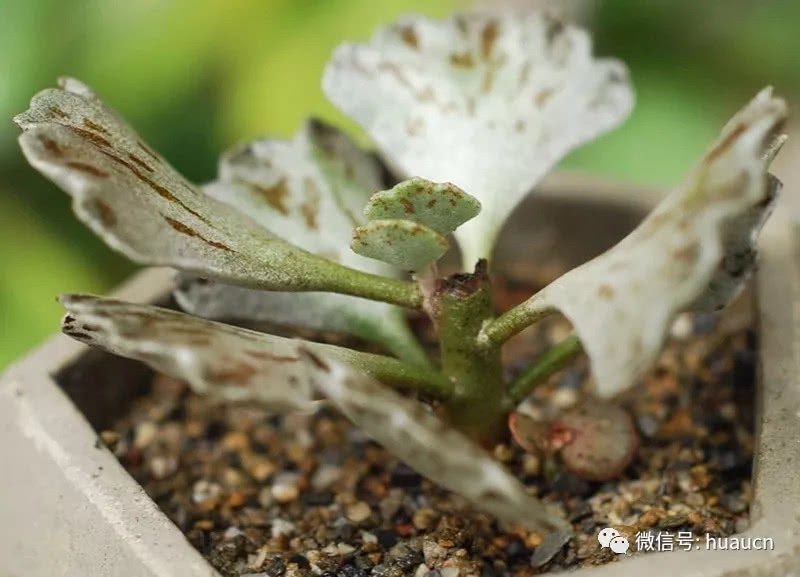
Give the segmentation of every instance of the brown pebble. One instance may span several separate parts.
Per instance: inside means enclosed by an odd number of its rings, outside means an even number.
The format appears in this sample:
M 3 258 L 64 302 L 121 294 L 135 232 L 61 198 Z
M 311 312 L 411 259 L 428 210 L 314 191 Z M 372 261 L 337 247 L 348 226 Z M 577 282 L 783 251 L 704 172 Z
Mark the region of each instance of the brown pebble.
M 368 504 L 362 501 L 358 501 L 346 507 L 346 512 L 347 518 L 354 523 L 360 523 L 367 520 L 371 514 L 371 510 Z
M 421 530 L 425 530 L 431 527 L 435 522 L 439 515 L 432 509 L 428 507 L 424 507 L 417 510 L 414 514 L 412 520 L 415 527 Z

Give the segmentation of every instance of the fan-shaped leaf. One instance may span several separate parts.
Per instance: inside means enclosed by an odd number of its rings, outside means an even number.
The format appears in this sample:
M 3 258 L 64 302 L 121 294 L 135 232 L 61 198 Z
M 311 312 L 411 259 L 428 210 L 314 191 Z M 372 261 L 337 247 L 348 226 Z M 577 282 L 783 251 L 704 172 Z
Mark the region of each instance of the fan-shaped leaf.
M 326 290 L 351 291 L 343 285 L 360 286 L 370 283 L 388 290 L 399 289 L 398 281 L 392 281 L 343 267 L 291 244 L 258 226 L 254 220 L 223 203 L 210 197 L 189 183 L 145 144 L 133 130 L 86 86 L 73 79 L 61 81 L 62 88 L 45 90 L 33 97 L 29 110 L 14 119 L 24 132 L 20 137 L 21 147 L 31 164 L 73 196 L 73 207 L 78 216 L 111 246 L 138 263 L 171 266 L 233 283 L 275 290 Z
M 156 370 L 187 381 L 196 392 L 232 401 L 256 402 L 270 407 L 307 410 L 314 408 L 315 394 L 309 383 L 307 360 L 297 354 L 300 344 L 317 353 L 338 359 L 359 370 L 399 387 L 410 386 L 446 397 L 452 384 L 440 374 L 403 363 L 391 358 L 323 344 L 300 341 L 252 331 L 202 319 L 186 314 L 152 306 L 129 303 L 87 295 L 63 295 L 61 300 L 68 312 L 61 327 L 64 333 L 78 340 L 113 353 L 142 361 Z
M 359 148 L 343 133 L 333 127 L 312 119 L 290 140 L 267 139 L 255 141 L 236 147 L 224 155 L 220 163 L 218 179 L 203 188 L 206 193 L 254 219 L 259 224 L 293 244 L 320 256 L 363 271 L 391 276 L 397 271 L 386 264 L 359 256 L 349 249 L 352 228 L 364 221 L 361 212 L 371 193 L 382 186 L 382 167 L 374 157 Z M 176 294 L 177 301 L 185 310 L 208 318 L 268 321 L 317 329 L 343 331 L 381 342 L 399 354 L 424 362 L 406 325 L 402 310 L 390 305 L 350 296 L 321 293 L 292 294 L 279 292 L 264 292 L 184 277 Z
M 782 142 L 783 137 L 775 136 L 787 114 L 785 101 L 772 97 L 771 89 L 765 89 L 733 118 L 684 183 L 670 194 L 637 229 L 606 253 L 562 276 L 522 305 L 522 310 L 532 318 L 542 311 L 558 308 L 571 320 L 590 358 L 600 395 L 612 395 L 629 386 L 652 362 L 660 351 L 669 327 L 676 314 L 692 307 L 723 305 L 738 292 L 749 275 L 754 261 L 756 237 L 781 183 L 765 172 L 776 142 Z
M 582 30 L 562 25 L 541 14 L 468 13 L 437 21 L 420 16 L 408 16 L 378 31 L 368 43 L 340 45 L 326 69 L 323 84 L 329 99 L 364 127 L 399 172 L 436 181 L 450 181 L 476 196 L 482 206 L 481 214 L 454 233 L 462 249 L 465 268 L 471 270 L 478 258 L 488 257 L 500 226 L 517 203 L 569 150 L 617 125 L 631 110 L 633 98 L 624 66 L 617 61 L 593 59 L 588 35 Z
M 353 234 L 352 248 L 356 253 L 385 262 L 406 270 L 417 271 L 444 255 L 449 247 L 447 240 L 433 229 L 409 220 L 388 219 L 370 221 L 365 225 L 356 228 Z
M 465 222 L 475 217 L 480 211 L 481 206 L 479 201 L 451 183 L 436 183 L 420 178 L 413 178 L 398 184 L 389 190 L 377 192 L 371 196 L 363 212 L 368 219 L 405 219 L 422 224 L 443 235 L 451 233 Z

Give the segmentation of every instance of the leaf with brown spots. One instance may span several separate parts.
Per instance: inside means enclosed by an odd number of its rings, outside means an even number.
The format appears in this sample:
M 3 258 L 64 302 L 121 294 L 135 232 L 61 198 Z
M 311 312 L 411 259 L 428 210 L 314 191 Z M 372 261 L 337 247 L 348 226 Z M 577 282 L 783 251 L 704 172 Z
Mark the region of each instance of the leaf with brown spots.
M 298 350 L 301 345 L 317 353 L 336 359 L 377 378 L 385 378 L 395 386 L 412 385 L 435 392 L 445 390 L 450 383 L 437 374 L 413 368 L 394 359 L 332 346 L 269 335 L 206 320 L 182 313 L 152 306 L 129 303 L 88 295 L 63 295 L 60 300 L 67 310 L 62 325 L 63 332 L 76 339 L 109 352 L 141 361 L 158 371 L 188 382 L 195 392 L 230 401 L 255 402 L 275 409 L 312 410 L 317 404 L 318 396 L 311 385 L 309 371 L 316 370 Z
M 352 252 L 349 247 L 352 228 L 363 221 L 361 212 L 371 193 L 382 187 L 382 167 L 371 155 L 362 150 L 343 133 L 321 121 L 309 119 L 291 140 L 263 139 L 235 147 L 222 157 L 217 180 L 203 187 L 207 194 L 250 216 L 260 225 L 305 250 L 359 270 L 387 276 L 396 276 L 397 270 L 380 262 L 364 258 Z M 194 280 L 185 276 L 176 294 L 179 303 L 185 310 L 210 318 L 274 322 L 317 329 L 347 332 L 382 343 L 389 349 L 411 360 L 425 362 L 414 342 L 401 310 L 389 305 L 348 296 L 319 293 L 293 294 L 256 291 L 245 288 Z
M 424 225 L 410 220 L 400 219 L 381 219 L 373 220 L 362 226 L 355 229 L 351 246 L 358 254 L 385 262 L 409 271 L 420 271 L 426 266 L 442 257 L 450 246 L 447 240 L 436 231 Z
M 371 196 L 364 210 L 365 216 L 369 219 L 401 219 L 410 220 L 424 225 L 443 235 L 451 233 L 464 223 L 473 218 L 480 212 L 481 206 L 479 201 L 451 183 L 436 183 L 420 178 L 413 178 L 398 184 L 389 190 L 377 192 Z
M 344 267 L 290 243 L 299 237 L 295 231 L 287 242 L 240 210 L 216 199 L 189 183 L 165 161 L 147 147 L 133 130 L 90 89 L 76 80 L 67 78 L 60 81 L 61 87 L 42 91 L 33 97 L 29 110 L 17 116 L 14 121 L 24 130 L 19 139 L 23 151 L 30 163 L 71 195 L 76 214 L 112 247 L 138 263 L 170 266 L 232 283 L 261 288 L 292 291 L 333 290 L 347 278 L 357 286 L 373 282 L 384 285 L 386 280 Z M 340 243 L 346 244 L 348 237 L 346 230 Z
M 365 128 L 393 167 L 404 177 L 417 176 L 438 182 L 451 182 L 477 197 L 483 207 L 481 214 L 454 232 L 463 254 L 464 269 L 472 270 L 479 258 L 489 257 L 497 234 L 510 212 L 552 167 L 572 149 L 620 124 L 632 107 L 633 97 L 624 65 L 614 60 L 593 58 L 588 34 L 571 26 L 555 26 L 549 17 L 538 13 L 514 14 L 500 11 L 456 14 L 440 22 L 421 16 L 407 16 L 377 31 L 367 44 L 344 44 L 336 50 L 323 78 L 324 90 L 333 103 Z M 409 42 L 409 30 L 413 30 L 413 43 Z
M 785 137 L 778 134 L 787 114 L 785 101 L 772 96 L 771 88 L 761 92 L 726 125 L 718 139 L 681 185 L 671 192 L 635 230 L 609 251 L 564 275 L 522 304 L 485 327 L 484 335 L 490 335 L 497 327 L 514 325 L 519 330 L 548 311 L 560 310 L 572 322 L 591 361 L 598 392 L 604 396 L 611 396 L 632 385 L 658 356 L 674 317 L 685 310 L 719 308 L 736 296 L 750 275 L 755 258 L 757 237 L 781 183 L 766 172 L 770 162 Z
M 488 512 L 504 522 L 520 524 L 530 530 L 547 532 L 569 530 L 568 524 L 553 507 L 528 494 L 523 484 L 477 444 L 439 418 L 427 407 L 418 401 L 403 396 L 372 379 L 353 371 L 343 364 L 323 355 L 319 372 L 313 374 L 315 388 L 351 420 L 390 452 L 419 473 L 441 486 L 462 496 L 476 508 Z

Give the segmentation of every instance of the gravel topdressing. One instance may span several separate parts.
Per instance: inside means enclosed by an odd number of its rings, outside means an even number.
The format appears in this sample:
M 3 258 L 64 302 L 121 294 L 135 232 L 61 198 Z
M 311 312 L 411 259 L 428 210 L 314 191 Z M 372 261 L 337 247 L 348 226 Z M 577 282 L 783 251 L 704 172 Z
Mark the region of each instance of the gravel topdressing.
M 624 560 L 609 549 L 601 549 L 595 535 L 609 525 L 628 537 L 634 555 L 636 532 L 648 531 L 698 537 L 731 535 L 747 527 L 751 492 L 755 343 L 748 319 L 722 323 L 712 316 L 682 317 L 656 367 L 620 401 L 633 414 L 641 439 L 637 456 L 619 480 L 593 484 L 564 471 L 556 459 L 530 456 L 511 443 L 495 446 L 494 453 L 536 494 L 559 504 L 574 527 L 575 535 L 567 544 L 517 527 L 501 527 L 488 516 L 470 509 L 462 500 L 417 475 L 329 409 L 314 415 L 273 416 L 257 408 L 218 405 L 192 394 L 182 382 L 156 375 L 150 392 L 135 403 L 130 414 L 100 436 L 167 515 L 222 575 L 401 577 L 523 576 Z M 557 374 L 537 390 L 524 409 L 532 415 L 546 417 L 583 399 L 590 383 L 585 358 Z M 524 332 L 505 351 L 512 372 L 570 330 L 564 321 L 556 319 Z

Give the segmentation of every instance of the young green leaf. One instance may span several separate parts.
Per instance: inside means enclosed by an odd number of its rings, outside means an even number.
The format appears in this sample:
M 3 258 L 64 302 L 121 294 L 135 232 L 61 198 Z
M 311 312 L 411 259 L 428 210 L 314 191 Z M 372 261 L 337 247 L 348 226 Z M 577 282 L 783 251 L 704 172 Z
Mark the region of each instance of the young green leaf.
M 572 323 L 591 360 L 599 394 L 610 396 L 630 386 L 658 355 L 671 322 L 678 313 L 699 306 L 722 306 L 739 291 L 750 274 L 754 260 L 756 237 L 780 185 L 779 181 L 765 172 L 776 143 L 784 139 L 777 134 L 787 114 L 785 101 L 772 96 L 771 88 L 760 93 L 725 126 L 717 140 L 681 186 L 675 190 L 628 236 L 607 252 L 562 276 L 530 299 L 486 326 L 484 335 L 490 342 L 500 336 L 507 337 L 548 311 L 561 310 Z
M 440 485 L 464 497 L 475 506 L 492 514 L 503 521 L 521 524 L 531 530 L 568 530 L 568 524 L 550 507 L 527 493 L 524 486 L 478 445 L 440 419 L 421 403 L 403 396 L 373 380 L 348 369 L 344 364 L 325 358 L 317 361 L 322 370 L 312 376 L 317 389 L 358 426 L 362 428 L 375 440 L 415 470 Z
M 135 132 L 87 87 L 73 79 L 61 80 L 61 88 L 44 90 L 32 98 L 30 109 L 16 117 L 15 121 L 23 130 L 20 140 L 22 150 L 32 165 L 72 195 L 74 210 L 80 218 L 112 247 L 139 263 L 170 266 L 233 283 L 273 290 L 326 290 L 362 294 L 365 289 L 383 294 L 392 302 L 411 302 L 416 298 L 406 284 L 346 268 L 291 244 L 269 232 L 243 213 L 209 196 L 188 182 L 145 144 Z
M 436 183 L 420 178 L 413 178 L 398 184 L 389 190 L 377 192 L 371 196 L 364 210 L 366 217 L 371 220 L 384 219 L 404 219 L 422 224 L 443 235 L 451 233 L 464 223 L 480 213 L 481 206 L 479 201 L 451 183 Z
M 502 223 L 517 204 L 568 151 L 621 123 L 632 107 L 633 99 L 625 67 L 617 61 L 592 58 L 589 36 L 582 30 L 561 24 L 540 13 L 514 14 L 489 12 L 456 14 L 440 22 L 421 16 L 407 16 L 378 31 L 367 44 L 345 44 L 337 48 L 324 74 L 323 87 L 333 103 L 363 126 L 395 168 L 404 175 L 415 175 L 435 181 L 450 181 L 476 196 L 482 206 L 481 214 L 454 232 L 463 254 L 465 268 L 470 271 L 479 258 L 488 257 Z
M 353 251 L 364 256 L 386 262 L 405 270 L 417 271 L 444 255 L 449 247 L 447 240 L 433 229 L 409 220 L 393 219 L 373 220 L 355 229 L 351 246 Z
M 320 121 L 312 119 L 307 121 L 292 140 L 262 139 L 235 147 L 221 158 L 218 179 L 202 188 L 207 194 L 248 215 L 267 230 L 312 253 L 356 269 L 386 276 L 395 276 L 398 272 L 388 264 L 356 255 L 348 246 L 353 227 L 364 222 L 360 211 L 372 192 L 382 187 L 382 167 L 372 155 L 361 149 L 342 132 Z M 267 321 L 316 329 L 342 331 L 383 343 L 390 349 L 425 363 L 423 354 L 417 350 L 401 309 L 387 304 L 343 295 L 316 293 L 297 294 L 259 291 L 184 277 L 176 293 L 176 298 L 183 309 L 208 318 Z

